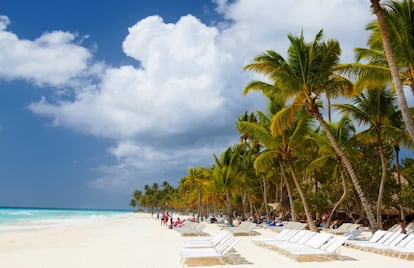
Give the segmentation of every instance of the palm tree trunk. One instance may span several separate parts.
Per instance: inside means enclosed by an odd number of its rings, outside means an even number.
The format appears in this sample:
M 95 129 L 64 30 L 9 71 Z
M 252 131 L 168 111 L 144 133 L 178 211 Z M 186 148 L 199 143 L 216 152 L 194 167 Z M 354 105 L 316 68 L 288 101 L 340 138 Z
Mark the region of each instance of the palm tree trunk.
M 382 141 L 380 135 L 378 139 L 379 141 L 379 147 L 380 157 L 382 169 L 381 179 L 379 187 L 378 197 L 377 204 L 377 218 L 378 228 L 382 230 L 383 229 L 382 218 L 382 204 L 384 189 L 387 173 L 387 168 Z
M 198 198 L 197 213 L 197 217 L 200 218 L 201 210 L 201 193 L 202 192 L 198 191 Z
M 226 212 L 228 223 L 229 225 L 233 224 L 232 210 L 231 205 L 230 194 L 228 189 L 225 190 L 226 201 L 225 199 L 226 207 Z
M 246 217 L 247 213 L 247 193 L 242 187 L 240 190 L 241 195 L 242 207 L 242 215 L 243 221 Z
M 302 190 L 298 181 L 295 170 L 291 160 L 289 159 L 288 158 L 287 163 L 292 174 L 292 178 L 299 193 L 307 220 L 308 226 L 310 231 L 318 232 L 318 230 L 314 222 L 310 211 L 308 202 L 305 194 Z
M 340 160 L 338 158 L 338 165 L 340 172 L 341 179 L 342 183 L 343 193 L 340 198 L 336 203 L 332 209 L 328 218 L 327 222 L 326 227 L 329 227 L 332 220 L 332 218 L 336 210 L 339 206 L 345 200 L 347 193 L 346 183 L 342 165 Z
M 414 142 L 414 122 L 412 118 L 409 113 L 409 110 L 406 98 L 403 90 L 402 85 L 400 78 L 400 74 L 392 51 L 390 40 L 384 16 L 383 11 L 379 4 L 380 0 L 371 0 L 372 7 L 377 17 L 382 36 L 384 49 L 385 54 L 390 68 L 393 81 L 397 98 L 402 115 L 404 121 L 411 138 Z
M 328 118 L 329 122 L 333 122 L 331 120 L 331 104 L 330 97 L 328 96 L 326 96 L 328 105 Z
M 263 197 L 265 208 L 267 218 L 268 217 L 269 217 L 268 201 L 267 198 L 267 189 L 266 180 L 265 176 L 261 176 L 263 177 Z
M 287 190 L 288 194 L 288 197 L 290 205 L 291 217 L 292 221 L 296 221 L 296 214 L 293 202 L 293 195 L 288 182 L 283 166 L 281 161 L 279 161 L 280 168 L 281 170 L 281 174 L 286 185 Z
M 322 128 L 325 132 L 328 138 L 336 153 L 340 158 L 344 165 L 351 179 L 355 189 L 360 199 L 370 225 L 373 233 L 378 229 L 377 223 L 371 208 L 364 192 L 361 186 L 358 178 L 350 162 L 342 150 L 339 145 L 326 122 L 323 119 L 318 109 L 314 107 L 312 114 L 315 116 Z
M 249 202 L 250 216 L 253 221 L 255 217 L 254 216 L 254 209 L 252 197 L 253 196 L 249 195 L 248 202 Z
M 398 144 L 393 146 L 394 147 L 395 155 L 395 161 L 397 177 L 397 181 L 399 189 L 399 193 L 401 194 L 401 177 L 400 170 L 399 157 L 399 153 L 400 149 Z M 399 197 L 400 219 L 404 219 L 405 217 L 405 212 L 400 198 Z

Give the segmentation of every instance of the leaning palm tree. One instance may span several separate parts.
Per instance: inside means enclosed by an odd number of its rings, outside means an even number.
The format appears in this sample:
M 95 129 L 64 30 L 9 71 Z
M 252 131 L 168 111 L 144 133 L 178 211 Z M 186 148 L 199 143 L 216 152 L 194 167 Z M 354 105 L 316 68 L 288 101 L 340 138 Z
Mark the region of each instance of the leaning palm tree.
M 401 109 L 403 119 L 406 125 L 408 131 L 412 139 L 414 140 L 414 121 L 410 114 L 406 98 L 404 93 L 397 62 L 392 48 L 392 43 L 390 37 L 390 33 L 387 27 L 387 21 L 386 17 L 392 16 L 392 12 L 389 13 L 380 6 L 380 0 L 371 0 L 372 8 L 378 20 L 378 24 L 382 37 L 384 51 L 388 62 L 399 105 L 400 111 Z M 408 40 L 405 41 L 412 45 L 412 39 Z M 404 31 L 404 29 L 394 29 L 394 31 Z M 398 15 L 393 18 L 399 19 Z M 393 2 L 394 4 L 398 4 L 398 2 Z M 410 24 L 406 24 L 408 28 Z M 388 5 L 390 6 L 392 10 L 392 5 Z M 412 32 L 410 37 L 412 38 Z M 391 14 L 389 15 L 383 15 L 386 14 Z
M 252 90 L 257 90 L 263 92 L 265 96 L 290 100 L 291 104 L 274 115 L 271 126 L 272 135 L 277 136 L 292 125 L 299 110 L 303 109 L 316 119 L 327 136 L 339 157 L 343 160 L 345 167 L 349 174 L 360 199 L 370 225 L 374 232 L 377 228 L 377 223 L 374 216 L 363 189 L 351 163 L 341 148 L 324 119 L 322 114 L 318 105 L 318 101 L 324 93 L 329 89 L 332 94 L 332 88 L 336 88 L 338 95 L 352 96 L 352 83 L 348 80 L 335 74 L 333 70 L 339 62 L 341 51 L 339 44 L 336 40 L 331 39 L 326 42 L 321 42 L 323 31 L 321 30 L 310 43 L 306 43 L 302 34 L 298 37 L 288 35 L 291 44 L 288 50 L 288 59 L 286 60 L 279 54 L 273 51 L 268 51 L 254 58 L 254 63 L 246 65 L 244 69 L 258 72 L 267 76 L 272 82 L 272 84 L 261 81 L 254 81 L 248 84 L 244 90 L 245 95 Z

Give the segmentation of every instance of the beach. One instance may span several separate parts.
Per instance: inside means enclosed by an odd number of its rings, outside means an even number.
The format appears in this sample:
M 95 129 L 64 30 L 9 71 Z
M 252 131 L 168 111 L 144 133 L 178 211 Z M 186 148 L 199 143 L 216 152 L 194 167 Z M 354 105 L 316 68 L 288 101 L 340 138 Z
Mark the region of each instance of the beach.
M 107 268 L 169 267 L 170 268 L 181 267 L 179 254 L 184 240 L 206 238 L 204 237 L 184 237 L 174 230 L 161 225 L 151 214 L 139 213 L 134 213 L 112 220 L 90 224 L 57 227 L 38 230 L 27 230 L 0 234 L 0 268 L 67 268 L 90 268 L 94 267 Z M 286 268 L 325 268 L 329 267 L 342 268 L 351 266 L 385 268 L 396 266 L 401 267 L 412 267 L 413 262 L 352 249 L 343 246 L 340 250 L 341 260 L 322 262 L 296 262 L 271 250 L 260 247 L 253 243 L 252 240 L 259 237 L 268 238 L 274 237 L 276 233 L 268 229 L 255 229 L 261 235 L 253 236 L 240 236 L 240 242 L 235 246 L 236 254 L 240 256 L 239 263 L 214 266 L 215 267 L 232 267 L 236 268 L 261 267 L 269 267 L 269 265 L 275 265 Z M 209 234 L 214 234 L 219 228 L 217 224 L 204 223 L 208 226 L 203 230 Z M 213 267 L 211 266 L 196 266 L 200 267 Z

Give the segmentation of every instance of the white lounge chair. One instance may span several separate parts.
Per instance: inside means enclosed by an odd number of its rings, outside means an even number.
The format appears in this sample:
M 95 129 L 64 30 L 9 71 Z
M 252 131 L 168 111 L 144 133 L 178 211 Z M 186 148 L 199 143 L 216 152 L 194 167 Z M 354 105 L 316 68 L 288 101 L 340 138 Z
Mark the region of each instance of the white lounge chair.
M 239 226 L 233 227 L 228 227 L 222 228 L 226 230 L 227 230 L 233 234 L 235 236 L 242 236 L 249 235 L 249 236 L 253 234 L 253 229 L 257 227 L 258 226 L 254 223 L 247 221 L 242 221 Z
M 294 236 L 299 232 L 298 230 L 286 229 L 284 230 L 283 230 L 275 236 L 272 238 L 258 238 L 251 240 L 254 242 L 258 244 L 263 244 L 267 242 L 278 241 L 287 241 Z
M 350 247 L 355 248 L 363 247 L 364 245 L 368 245 L 371 243 L 375 243 L 379 241 L 386 233 L 387 235 L 387 231 L 379 230 L 377 230 L 374 234 L 370 235 L 372 236 L 366 240 L 347 240 L 345 244 Z
M 302 244 L 309 240 L 312 236 L 316 234 L 316 233 L 305 230 L 300 230 L 298 231 L 294 230 L 292 235 L 286 237 L 286 239 L 279 240 L 277 239 L 273 239 L 265 241 L 263 241 L 260 245 L 265 247 L 268 248 L 277 250 L 279 245 L 296 244 Z
M 203 231 L 206 226 L 204 223 L 197 223 L 189 221 L 185 221 L 182 227 L 175 227 L 174 230 L 175 230 L 181 234 L 183 236 L 201 236 L 206 234 Z
M 410 233 L 406 238 L 407 242 L 403 243 L 401 242 L 395 246 L 390 247 L 387 252 L 391 256 L 409 260 L 414 260 L 414 233 Z
M 349 223 L 343 223 L 343 224 L 338 227 L 339 228 L 333 229 L 329 228 L 325 229 L 322 229 L 322 231 L 338 235 L 345 234 L 346 234 L 354 230 L 357 230 L 360 226 L 359 224 Z
M 212 236 L 208 239 L 200 239 L 194 240 L 196 239 L 188 240 L 184 240 L 183 247 L 186 248 L 197 248 L 214 247 L 218 245 L 219 243 L 223 243 L 224 242 L 232 237 L 231 233 L 225 230 L 220 230 L 217 232 Z
M 224 243 L 219 243 L 216 247 L 202 248 L 183 248 L 180 253 L 181 263 L 189 265 L 192 263 L 199 265 L 224 264 L 225 264 L 224 259 L 230 256 L 226 256 L 227 253 L 234 248 L 234 246 L 238 243 L 240 239 L 235 237 L 233 237 Z
M 277 232 L 281 232 L 283 230 L 287 229 L 298 230 L 302 230 L 305 228 L 306 224 L 306 223 L 299 222 L 293 221 L 285 221 L 281 223 L 276 225 L 277 226 L 269 226 L 268 228 L 273 231 Z

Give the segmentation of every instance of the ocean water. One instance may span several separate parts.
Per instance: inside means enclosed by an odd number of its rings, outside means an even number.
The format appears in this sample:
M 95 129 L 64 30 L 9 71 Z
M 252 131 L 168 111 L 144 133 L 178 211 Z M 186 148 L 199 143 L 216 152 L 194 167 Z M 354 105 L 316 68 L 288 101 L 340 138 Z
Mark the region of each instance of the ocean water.
M 10 232 L 16 231 L 35 230 L 61 226 L 68 226 L 90 224 L 113 219 L 124 217 L 131 214 L 131 211 L 121 210 L 107 210 L 67 209 L 45 208 L 4 208 L 0 207 L 0 234 Z

